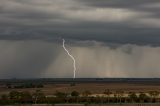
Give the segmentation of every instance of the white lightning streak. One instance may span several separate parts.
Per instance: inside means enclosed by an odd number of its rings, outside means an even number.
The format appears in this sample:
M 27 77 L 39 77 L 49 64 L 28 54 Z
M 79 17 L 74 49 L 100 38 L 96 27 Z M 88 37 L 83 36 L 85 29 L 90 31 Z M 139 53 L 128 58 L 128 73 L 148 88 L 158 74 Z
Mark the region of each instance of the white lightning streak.
M 73 66 L 74 70 L 73 71 L 74 74 L 73 78 L 76 78 L 76 63 L 75 59 L 69 52 L 66 48 L 65 45 L 65 40 L 63 38 L 63 47 L 64 49 L 71 58 L 73 61 Z

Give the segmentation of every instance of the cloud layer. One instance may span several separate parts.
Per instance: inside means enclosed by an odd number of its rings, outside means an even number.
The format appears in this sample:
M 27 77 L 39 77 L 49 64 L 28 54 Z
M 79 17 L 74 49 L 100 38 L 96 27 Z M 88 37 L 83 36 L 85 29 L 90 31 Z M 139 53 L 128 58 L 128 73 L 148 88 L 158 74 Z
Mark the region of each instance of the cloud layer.
M 160 8 L 159 6 L 160 2 L 157 0 L 136 0 L 129 2 L 126 0 L 102 0 L 100 1 L 94 0 L 44 0 L 1 0 L 0 9 L 0 39 L 7 40 L 5 39 L 16 40 L 35 39 L 52 40 L 60 37 L 60 36 L 65 38 L 79 40 L 96 40 L 105 42 L 120 43 L 124 44 L 128 43 L 137 44 L 142 44 L 159 45 L 160 39 L 159 35 L 160 31 L 160 18 L 159 20 L 160 14 L 159 15 Z
M 160 52 L 160 9 L 160 1 L 156 0 L 135 0 L 131 1 L 125 0 L 0 0 L 0 73 L 0 78 L 11 78 L 16 77 L 20 78 L 47 77 L 72 77 L 73 74 L 72 70 L 72 61 L 65 53 L 61 45 L 61 39 L 65 38 L 69 49 L 76 59 L 77 63 L 77 77 L 160 77 L 160 65 L 159 67 L 160 60 L 159 56 Z

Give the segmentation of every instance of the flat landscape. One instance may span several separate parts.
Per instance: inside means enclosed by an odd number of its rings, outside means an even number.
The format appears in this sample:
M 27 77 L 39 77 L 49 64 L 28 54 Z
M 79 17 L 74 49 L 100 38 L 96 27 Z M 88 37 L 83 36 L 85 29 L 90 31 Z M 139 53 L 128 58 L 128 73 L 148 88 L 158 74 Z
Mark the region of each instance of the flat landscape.
M 67 79 L 61 78 L 63 79 L 16 79 L 0 80 L 0 94 L 1 100 L 0 102 L 4 104 L 12 104 L 16 103 L 23 104 L 43 104 L 43 106 L 52 106 L 50 105 L 46 105 L 47 103 L 49 104 L 53 104 L 59 106 L 63 106 L 71 104 L 76 106 L 79 105 L 86 106 L 84 105 L 88 104 L 88 106 L 118 106 L 122 104 L 124 104 L 121 106 L 131 106 L 159 106 L 160 100 L 160 79 L 126 79 L 122 78 L 108 79 L 110 78 L 102 79 L 97 78 L 93 79 L 82 79 L 84 78 L 78 79 Z
M 103 94 L 103 92 L 107 89 L 108 89 L 113 92 L 115 92 L 121 90 L 128 93 L 129 92 L 141 92 L 156 91 L 160 91 L 160 81 L 156 79 L 145 79 L 142 81 L 140 80 L 124 81 L 124 78 L 122 81 L 116 80 L 114 78 L 114 81 L 108 80 L 95 80 L 88 81 L 88 79 L 85 81 L 81 79 L 74 82 L 74 84 L 76 85 L 72 86 L 71 85 L 73 82 L 69 80 L 68 81 L 66 80 L 63 81 L 63 79 L 53 80 L 49 80 L 51 81 L 46 80 L 41 81 L 41 79 L 38 79 L 33 81 L 31 80 L 24 80 L 26 81 L 20 80 L 21 81 L 13 80 L 9 80 L 2 83 L 1 82 L 0 90 L 0 94 L 6 94 L 14 90 L 20 91 L 24 91 L 35 92 L 35 90 L 39 89 L 46 95 L 55 95 L 53 94 L 57 91 L 68 93 L 69 93 L 73 91 L 77 91 L 80 93 L 84 92 L 85 91 L 89 91 L 93 94 Z M 43 82 L 41 83 L 45 86 L 41 88 L 8 88 L 7 89 L 6 84 L 17 85 L 25 83 L 40 83 L 38 82 Z
M 146 103 L 148 104 L 144 103 L 134 103 L 136 104 L 132 103 L 133 104 L 129 103 L 125 103 L 127 104 L 92 104 L 88 105 L 82 104 L 53 104 L 55 105 L 49 104 L 39 104 L 25 105 L 6 105 L 9 106 L 160 106 L 160 104 L 158 103 Z

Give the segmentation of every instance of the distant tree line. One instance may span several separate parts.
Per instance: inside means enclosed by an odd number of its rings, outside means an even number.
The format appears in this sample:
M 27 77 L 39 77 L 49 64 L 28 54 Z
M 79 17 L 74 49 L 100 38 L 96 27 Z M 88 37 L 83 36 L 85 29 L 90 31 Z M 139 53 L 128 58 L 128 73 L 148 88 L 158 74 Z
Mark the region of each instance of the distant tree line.
M 154 103 L 159 102 L 160 99 L 159 96 L 160 93 L 157 91 L 149 91 L 148 93 L 149 95 L 143 92 L 140 92 L 138 95 L 134 92 L 130 92 L 129 91 L 128 96 L 124 96 L 125 93 L 122 91 L 111 92 L 109 89 L 105 90 L 103 94 L 106 96 L 100 96 L 94 97 L 89 95 L 93 94 L 89 91 L 85 91 L 81 93 L 80 93 L 76 91 L 72 91 L 71 93 L 67 93 L 58 91 L 56 91 L 54 95 L 50 97 L 46 96 L 41 90 L 37 90 L 33 93 L 31 93 L 27 91 L 19 92 L 21 91 L 12 91 L 8 94 L 5 94 L 1 96 L 0 100 L 0 104 L 4 105 L 7 104 L 45 104 L 70 103 L 79 103 L 88 104 L 95 103 L 97 104 L 102 103 L 100 104 L 107 103 Z M 115 96 L 110 96 L 113 95 Z
M 40 83 L 36 84 L 32 83 L 25 83 L 21 84 L 14 85 L 10 84 L 6 84 L 6 88 L 10 88 L 8 89 L 15 88 L 21 89 L 24 88 L 43 88 L 44 86 L 44 85 Z

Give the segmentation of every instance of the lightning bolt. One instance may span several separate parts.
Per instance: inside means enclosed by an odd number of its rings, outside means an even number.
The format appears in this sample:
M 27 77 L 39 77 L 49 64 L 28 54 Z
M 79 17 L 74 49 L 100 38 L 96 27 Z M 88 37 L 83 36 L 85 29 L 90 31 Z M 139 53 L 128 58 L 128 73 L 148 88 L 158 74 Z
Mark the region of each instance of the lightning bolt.
M 63 47 L 66 52 L 68 55 L 69 56 L 70 56 L 73 61 L 73 69 L 74 67 L 73 74 L 74 72 L 73 77 L 75 80 L 76 76 L 76 63 L 75 59 L 69 52 L 66 48 L 65 45 L 65 39 L 63 39 Z

